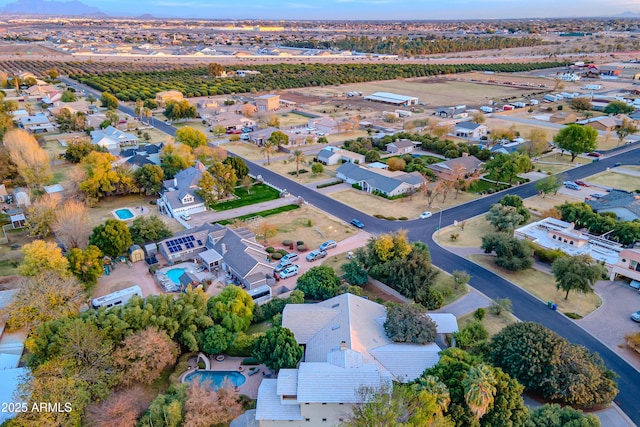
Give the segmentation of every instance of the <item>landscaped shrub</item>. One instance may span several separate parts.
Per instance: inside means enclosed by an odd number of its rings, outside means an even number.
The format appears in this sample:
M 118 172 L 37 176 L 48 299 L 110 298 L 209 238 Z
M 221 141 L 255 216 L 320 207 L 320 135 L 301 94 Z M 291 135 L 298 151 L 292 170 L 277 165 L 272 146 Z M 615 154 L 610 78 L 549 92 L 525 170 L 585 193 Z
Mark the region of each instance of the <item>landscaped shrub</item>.
M 279 260 L 284 256 L 279 252 L 275 252 L 270 255 L 272 260 Z
M 299 245 L 303 245 L 305 244 L 304 241 L 298 241 L 297 240 L 296 245 L 301 246 Z
M 321 184 L 319 184 L 315 187 L 319 189 L 321 188 L 324 188 L 340 184 L 344 182 L 343 180 L 338 180 L 330 182 Z
M 397 219 L 401 220 L 405 221 L 408 220 L 408 217 L 404 216 L 402 216 Z
M 429 310 L 435 310 L 440 308 L 444 302 L 444 298 L 442 294 L 437 290 L 429 289 L 425 294 L 424 298 L 422 300 L 423 305 Z
M 292 244 L 292 241 L 290 240 L 283 240 L 282 243 L 283 246 L 288 247 Z
M 266 252 L 270 254 L 276 251 L 275 250 L 274 248 L 270 246 L 271 247 L 267 247 L 265 250 Z
M 357 183 L 353 183 L 352 186 L 352 188 L 359 190 L 362 190 L 362 187 Z
M 308 250 L 308 247 L 306 245 L 302 244 L 297 246 L 297 250 L 300 252 L 304 252 Z
M 479 308 L 474 312 L 473 316 L 476 320 L 481 321 L 483 320 L 486 314 L 486 311 L 483 307 Z
M 549 263 L 549 264 L 553 263 L 556 259 L 567 256 L 562 250 L 558 249 L 548 249 L 544 248 L 534 245 L 534 256 L 537 257 L 540 262 Z
M 276 252 L 281 254 L 283 256 L 287 255 L 289 252 L 287 250 L 283 249 L 278 249 Z
M 255 359 L 256 358 L 250 357 L 242 360 L 241 364 L 244 365 L 257 365 L 261 364 Z
M 240 332 L 236 334 L 234 339 L 231 345 L 227 348 L 226 352 L 229 356 L 236 357 L 247 357 L 251 356 L 257 337 L 257 335 L 248 335 L 244 333 Z
M 197 365 L 198 367 L 198 369 L 205 369 L 205 363 L 202 361 L 198 361 Z

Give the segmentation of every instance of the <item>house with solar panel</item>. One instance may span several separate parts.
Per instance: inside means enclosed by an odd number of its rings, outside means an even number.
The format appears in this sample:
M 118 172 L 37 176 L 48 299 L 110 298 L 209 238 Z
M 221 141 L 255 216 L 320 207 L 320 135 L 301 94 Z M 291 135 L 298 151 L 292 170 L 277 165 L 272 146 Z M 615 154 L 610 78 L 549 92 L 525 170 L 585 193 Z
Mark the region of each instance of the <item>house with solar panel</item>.
M 263 286 L 270 286 L 275 284 L 274 269 L 267 260 L 268 256 L 263 245 L 256 242 L 255 234 L 245 228 L 234 229 L 218 224 L 205 224 L 197 228 L 186 230 L 158 243 L 158 250 L 171 265 L 186 261 L 195 261 L 205 267 L 209 272 L 216 274 L 227 274 L 231 281 L 249 290 L 254 290 Z
M 196 194 L 196 190 L 198 190 L 198 184 L 206 167 L 201 162 L 196 161 L 195 165 L 179 172 L 175 174 L 174 178 L 163 182 L 163 191 L 161 197 L 157 202 L 159 207 L 160 212 L 173 217 L 178 217 L 206 211 L 206 206 L 203 199 Z
M 362 389 L 366 387 L 378 391 L 387 389 L 393 381 L 406 383 L 416 379 L 427 369 L 438 363 L 441 349 L 437 343 L 417 344 L 394 342 L 388 338 L 383 326 L 386 319 L 386 308 L 382 305 L 361 297 L 346 293 L 315 304 L 287 304 L 282 315 L 282 326 L 292 331 L 299 345 L 304 346 L 304 356 L 296 369 L 281 369 L 276 379 L 263 379 L 258 391 L 256 418 L 260 427 L 276 427 L 285 425 L 293 427 L 322 426 L 335 426 L 348 419 L 355 405 L 363 403 Z M 458 329 L 456 317 L 449 313 L 428 313 L 437 326 L 438 342 L 444 341 L 441 335 L 455 333 Z

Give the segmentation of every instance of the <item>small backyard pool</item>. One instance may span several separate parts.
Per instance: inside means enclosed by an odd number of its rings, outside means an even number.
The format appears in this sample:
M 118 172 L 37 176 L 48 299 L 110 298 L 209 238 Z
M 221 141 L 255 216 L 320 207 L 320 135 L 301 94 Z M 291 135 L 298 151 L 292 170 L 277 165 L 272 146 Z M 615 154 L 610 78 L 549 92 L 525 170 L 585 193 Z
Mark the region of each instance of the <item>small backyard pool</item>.
M 113 212 L 114 216 L 119 219 L 122 220 L 128 220 L 133 218 L 136 216 L 131 209 L 127 208 L 121 208 L 123 209 L 118 209 L 114 211 Z
M 166 274 L 171 280 L 174 284 L 179 285 L 180 285 L 180 281 L 179 279 L 186 270 L 186 268 L 174 268 L 167 271 Z
M 238 387 L 244 384 L 246 380 L 245 376 L 239 372 L 231 371 L 198 371 L 187 374 L 184 378 L 184 382 L 190 382 L 197 378 L 202 382 L 209 380 L 213 388 L 219 388 L 225 380 L 229 380 L 233 386 Z

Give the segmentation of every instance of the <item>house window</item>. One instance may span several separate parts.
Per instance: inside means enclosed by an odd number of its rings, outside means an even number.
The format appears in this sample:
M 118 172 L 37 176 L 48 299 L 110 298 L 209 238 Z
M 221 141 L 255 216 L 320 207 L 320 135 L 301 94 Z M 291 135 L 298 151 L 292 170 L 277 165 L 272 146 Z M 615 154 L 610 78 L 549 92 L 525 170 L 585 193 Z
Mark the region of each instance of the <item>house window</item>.
M 570 241 L 569 244 L 572 245 L 574 244 L 574 241 Z
M 554 240 L 555 239 L 558 237 L 555 235 L 552 236 Z

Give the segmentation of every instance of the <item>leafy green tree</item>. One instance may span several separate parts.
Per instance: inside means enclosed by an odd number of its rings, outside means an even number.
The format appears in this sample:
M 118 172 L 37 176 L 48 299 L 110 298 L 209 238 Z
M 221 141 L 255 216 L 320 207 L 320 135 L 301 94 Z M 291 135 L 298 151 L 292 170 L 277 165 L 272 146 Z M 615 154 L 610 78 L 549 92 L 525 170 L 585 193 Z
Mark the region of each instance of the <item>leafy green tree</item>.
M 352 260 L 342 267 L 344 273 L 344 277 L 351 285 L 364 286 L 368 281 L 368 276 L 367 271 L 354 260 Z
M 210 63 L 208 66 L 208 72 L 210 76 L 217 77 L 224 75 L 225 71 L 224 67 L 221 65 L 217 63 Z
M 495 155 L 484 163 L 484 168 L 494 180 L 505 180 L 510 183 L 511 183 L 516 176 L 521 173 L 530 171 L 533 167 L 530 158 L 526 155 L 516 152 L 508 154 L 499 154 Z
M 103 92 L 100 98 L 101 103 L 103 107 L 105 107 L 109 110 L 117 110 L 119 103 L 118 99 L 114 96 L 111 94 L 107 92 Z
M 134 175 L 140 189 L 147 195 L 159 194 L 162 189 L 164 175 L 164 171 L 160 166 L 153 164 L 146 164 L 134 171 Z
M 535 189 L 540 193 L 541 193 L 543 198 L 545 198 L 547 194 L 551 193 L 556 194 L 558 190 L 562 185 L 561 180 L 556 175 L 551 175 L 540 180 L 536 182 Z
M 95 227 L 89 239 L 89 243 L 98 247 L 106 256 L 115 257 L 122 255 L 133 243 L 129 229 L 126 224 L 122 221 L 114 219 L 108 219 L 105 223 Z
M 518 212 L 518 208 L 511 206 L 505 206 L 500 203 L 492 205 L 486 216 L 487 221 L 496 228 L 497 231 L 502 232 L 507 231 L 505 232 L 513 233 L 515 227 L 525 221 L 523 215 Z
M 557 404 L 546 404 L 532 410 L 524 427 L 600 427 L 601 423 L 598 417 L 592 414 L 585 415 L 582 411 L 566 406 L 561 406 Z
M 297 288 L 304 293 L 306 297 L 316 300 L 323 300 L 331 298 L 337 295 L 338 288 L 340 287 L 340 279 L 331 267 L 323 266 L 315 266 L 299 277 L 297 281 Z
M 472 321 L 457 332 L 453 333 L 453 337 L 456 341 L 456 346 L 465 350 L 471 350 L 487 340 L 489 336 L 488 332 L 481 322 L 477 321 Z
M 133 243 L 140 245 L 151 242 L 157 242 L 172 236 L 172 232 L 164 222 L 157 215 L 152 215 L 150 216 L 142 216 L 135 219 L 129 227 L 129 230 Z
M 86 100 L 89 104 L 93 105 L 97 100 L 95 96 L 91 93 L 89 93 L 86 98 Z
M 522 224 L 529 220 L 531 216 L 529 211 L 524 205 L 523 201 L 521 197 L 516 195 L 506 195 L 502 197 L 498 203 L 504 206 L 511 206 L 517 208 L 517 213 L 521 215 L 523 219 L 518 225 Z
M 208 169 L 208 171 L 214 179 L 214 195 L 219 200 L 233 193 L 238 180 L 234 168 L 230 165 L 216 160 Z
M 490 346 L 489 358 L 496 365 L 515 378 L 529 390 L 540 393 L 546 398 L 573 405 L 586 407 L 610 403 L 617 393 L 617 388 L 614 380 L 615 374 L 606 368 L 600 357 L 581 346 L 572 344 L 552 331 L 536 323 L 528 322 L 520 322 L 509 325 L 493 337 Z
M 288 135 L 280 131 L 274 131 L 268 139 L 267 142 L 274 147 L 276 147 L 285 146 L 289 144 L 289 139 Z
M 594 151 L 597 147 L 598 132 L 594 128 L 587 126 L 583 126 L 576 124 L 569 124 L 558 132 L 554 138 L 554 141 L 560 149 L 570 151 L 572 163 L 579 154 Z
M 165 108 L 163 114 L 167 119 L 172 120 L 179 120 L 191 118 L 195 118 L 197 116 L 197 112 L 196 107 L 190 104 L 188 100 L 184 100 L 180 101 L 171 100 L 166 103 Z
M 614 227 L 614 231 L 610 236 L 611 240 L 616 241 L 626 246 L 634 244 L 638 240 L 640 240 L 640 224 L 636 221 L 617 221 Z
M 157 103 L 154 99 L 150 98 L 144 100 L 144 108 L 146 108 L 150 110 L 154 110 L 158 108 L 158 104 Z
M 77 98 L 74 92 L 70 90 L 66 89 L 63 93 L 60 100 L 63 102 L 73 102 L 77 101 Z
M 24 257 L 18 268 L 19 275 L 32 277 L 45 272 L 51 272 L 61 277 L 68 276 L 68 270 L 69 264 L 67 258 L 63 256 L 62 251 L 55 242 L 48 242 L 41 240 L 36 240 L 25 245 L 20 249 Z
M 166 393 L 160 394 L 153 400 L 145 413 L 138 423 L 139 427 L 179 427 L 183 425 L 184 411 L 184 404 L 186 400 L 186 392 L 187 384 L 174 385 L 168 389 Z
M 221 325 L 215 325 L 206 329 L 199 336 L 199 346 L 201 351 L 211 355 L 225 352 L 232 342 L 233 340 L 233 333 Z
M 511 271 L 519 271 L 531 268 L 533 264 L 533 259 L 531 255 L 531 250 L 529 246 L 526 242 L 505 234 L 499 233 L 493 233 L 482 237 L 482 244 L 481 248 L 487 253 L 496 252 L 495 264 L 499 266 Z
M 112 193 L 116 190 L 116 185 L 118 182 L 118 175 L 111 164 L 116 160 L 114 156 L 108 153 L 92 151 L 81 161 L 81 166 L 86 173 L 86 178 L 81 182 L 79 187 L 85 198 L 89 203 L 93 203 L 105 196 Z
M 427 315 L 427 310 L 416 304 L 399 304 L 388 308 L 384 328 L 387 335 L 393 342 L 402 342 L 420 344 L 426 344 L 435 341 L 437 334 L 435 322 Z
M 625 101 L 616 100 L 609 103 L 604 109 L 604 113 L 608 115 L 629 114 L 635 112 L 635 107 L 626 103 Z
M 72 248 L 69 253 L 68 257 L 69 263 L 69 271 L 88 287 L 91 287 L 97 283 L 97 279 L 103 274 L 103 266 L 102 257 L 103 255 L 99 248 L 93 245 L 89 245 L 84 250 L 77 248 Z
M 232 333 L 242 332 L 246 332 L 251 322 L 253 315 L 254 302 L 251 296 L 241 288 L 237 286 L 229 285 L 218 295 L 208 299 L 207 306 L 209 316 L 217 323 Z
M 77 138 L 67 142 L 68 144 L 67 148 L 65 152 L 65 159 L 73 163 L 80 163 L 84 157 L 86 157 L 90 152 L 94 151 L 103 152 L 107 152 L 106 148 L 102 147 L 98 145 L 92 144 L 90 140 L 86 138 Z
M 192 128 L 188 126 L 185 126 L 178 129 L 175 136 L 176 141 L 189 146 L 194 149 L 202 146 L 206 146 L 207 142 L 207 139 L 205 134 L 199 130 Z
M 572 110 L 580 112 L 585 111 L 592 110 L 593 106 L 589 98 L 583 97 L 577 97 L 579 98 L 574 98 L 569 101 L 569 105 Z
M 171 179 L 179 172 L 183 170 L 188 168 L 190 164 L 187 158 L 176 152 L 172 152 L 170 153 L 166 153 L 162 156 L 161 161 L 161 167 L 164 172 L 165 179 Z
M 312 165 L 312 173 L 315 174 L 319 174 L 324 172 L 324 166 L 319 162 L 314 162 Z
M 302 347 L 298 345 L 293 334 L 289 329 L 281 327 L 276 327 L 268 330 L 265 335 L 260 337 L 256 342 L 253 353 L 253 357 L 271 369 L 277 371 L 283 368 L 295 368 L 302 357 L 304 353 Z
M 618 146 L 622 143 L 627 136 L 635 134 L 639 131 L 639 128 L 635 125 L 633 121 L 625 117 L 620 125 L 616 130 L 616 133 L 618 137 Z
M 603 265 L 595 262 L 587 255 L 575 255 L 577 256 L 561 257 L 556 259 L 551 265 L 556 281 L 556 288 L 566 291 L 565 300 L 568 299 L 569 292 L 573 290 L 583 293 L 593 293 L 595 284 L 599 279 L 600 281 L 607 271 Z
M 246 163 L 242 158 L 235 156 L 230 156 L 224 159 L 223 163 L 229 165 L 234 169 L 236 176 L 238 180 L 242 180 L 246 176 L 249 174 L 249 168 Z

